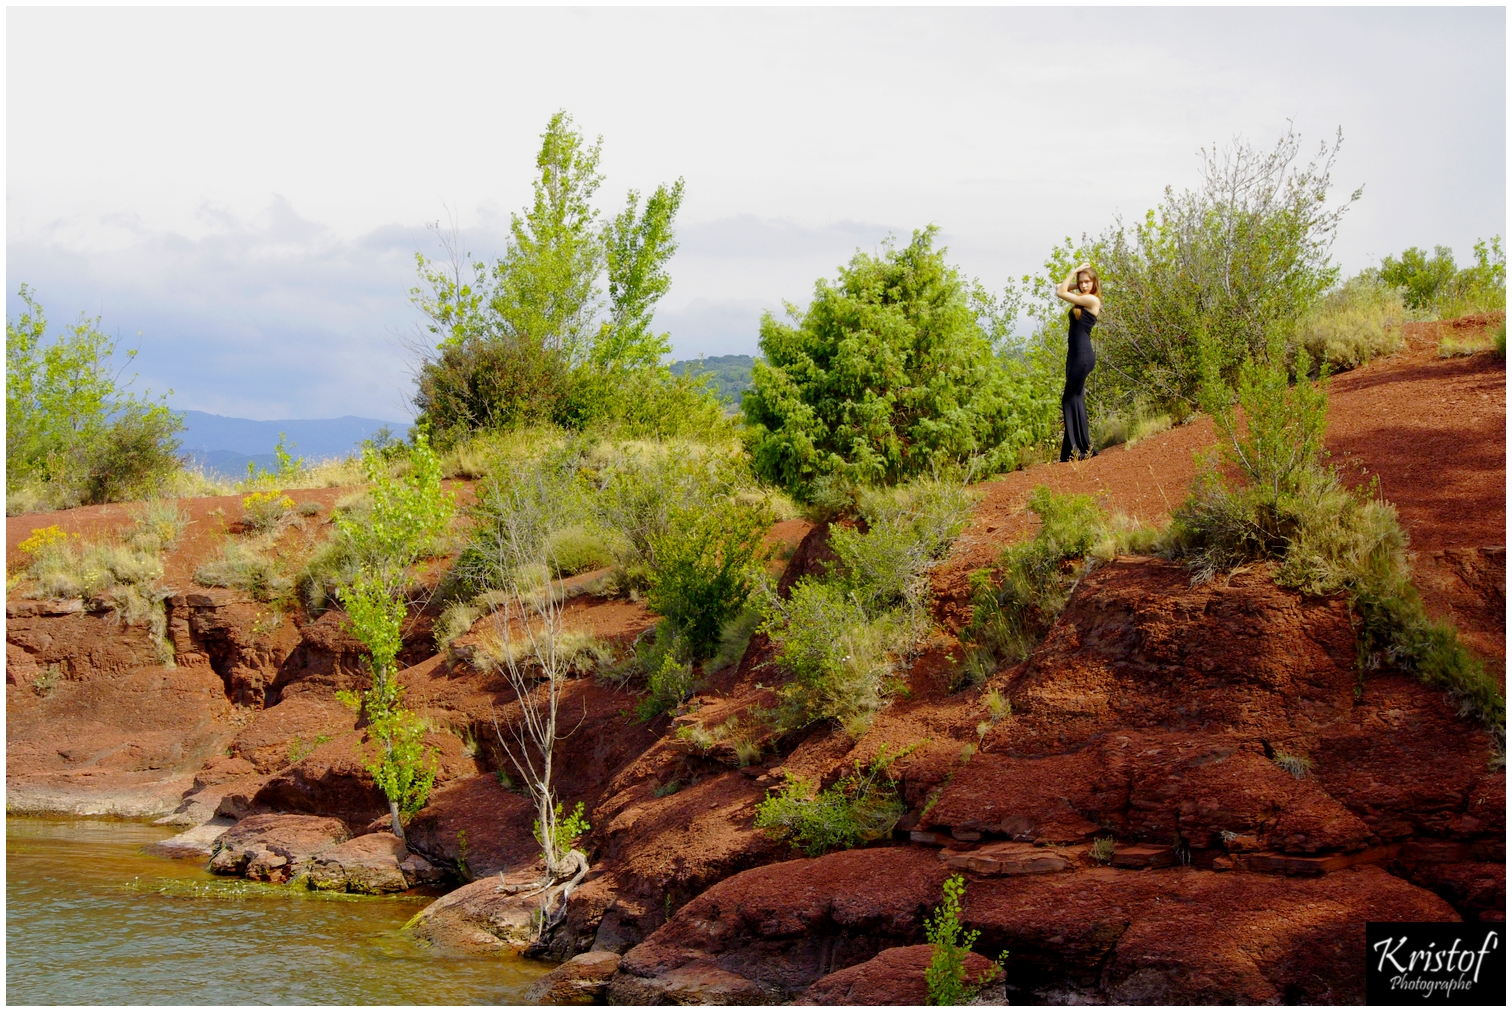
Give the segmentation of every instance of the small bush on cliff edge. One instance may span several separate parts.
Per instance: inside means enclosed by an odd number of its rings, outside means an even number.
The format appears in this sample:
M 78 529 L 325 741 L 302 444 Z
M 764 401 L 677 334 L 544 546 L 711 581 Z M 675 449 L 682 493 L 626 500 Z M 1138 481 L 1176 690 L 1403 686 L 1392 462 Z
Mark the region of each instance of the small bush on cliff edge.
M 965 958 L 981 934 L 979 930 L 963 931 L 961 921 L 962 901 L 966 888 L 964 877 L 957 874 L 948 877 L 943 886 L 943 900 L 932 916 L 925 920 L 926 938 L 934 948 L 930 965 L 925 972 L 928 1004 L 934 1006 L 960 1005 L 971 1002 L 999 973 L 1008 954 L 1005 950 L 998 958 L 997 965 L 986 971 L 976 980 L 968 979 L 965 969 Z
M 1221 439 L 1218 457 L 1207 461 L 1173 520 L 1169 549 L 1193 567 L 1197 583 L 1253 560 L 1276 560 L 1276 582 L 1312 595 L 1347 594 L 1360 619 L 1358 646 L 1362 671 L 1390 664 L 1416 673 L 1422 682 L 1445 690 L 1460 702 L 1463 714 L 1476 714 L 1504 750 L 1506 702 L 1497 682 L 1460 642 L 1453 626 L 1430 619 L 1411 580 L 1406 533 L 1399 527 L 1394 506 L 1375 497 L 1375 485 L 1351 491 L 1321 459 L 1327 407 L 1327 377 L 1315 384 L 1303 379 L 1291 386 L 1281 357 L 1274 348 L 1271 358 L 1245 364 L 1236 388 L 1227 387 L 1210 369 L 1204 391 L 1205 405 L 1214 417 Z M 1307 376 L 1305 351 L 1299 356 L 1298 377 Z M 1220 468 L 1224 466 L 1243 477 L 1233 483 Z
M 1091 565 L 1129 551 L 1150 551 L 1157 547 L 1161 532 L 1107 516 L 1090 495 L 1055 493 L 1045 486 L 1037 486 L 1030 495 L 1028 509 L 1040 516 L 1040 529 L 1032 541 L 1012 545 L 1003 551 L 999 562 L 1000 582 L 994 582 L 991 569 L 978 570 L 969 577 L 972 594 L 972 618 L 961 634 L 969 646 L 964 674 L 978 683 L 1004 663 L 1022 660 L 1045 634 L 1065 606 L 1074 587 Z
M 805 577 L 794 584 L 787 599 L 766 593 L 764 630 L 776 649 L 776 663 L 793 677 L 783 691 L 784 703 L 778 720 L 786 728 L 800 727 L 817 720 L 835 719 L 857 738 L 893 688 L 897 666 L 928 626 L 927 573 L 945 555 L 969 516 L 971 497 L 964 488 L 952 482 L 931 478 L 891 491 L 862 494 L 860 509 L 866 528 L 831 526 L 831 543 L 839 558 L 823 578 Z
M 887 836 L 907 809 L 888 773 L 889 767 L 912 752 L 918 745 L 892 753 L 884 742 L 873 761 L 865 767 L 857 758 L 853 772 L 821 792 L 815 782 L 789 775 L 784 785 L 757 806 L 755 828 L 765 829 L 773 839 L 790 841 L 812 858 L 835 848 L 847 849 Z

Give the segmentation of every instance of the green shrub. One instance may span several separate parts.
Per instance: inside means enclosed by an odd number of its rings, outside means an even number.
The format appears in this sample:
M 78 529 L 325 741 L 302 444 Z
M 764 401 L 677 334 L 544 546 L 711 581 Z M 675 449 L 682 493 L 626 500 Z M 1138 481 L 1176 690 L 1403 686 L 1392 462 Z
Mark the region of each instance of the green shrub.
M 182 429 L 182 421 L 162 406 L 133 405 L 122 410 L 98 438 L 79 450 L 77 479 L 80 503 L 84 505 L 148 498 L 163 493 L 169 486 L 181 463 L 178 453 L 180 444 L 176 434 Z
M 1045 293 L 1076 264 L 1087 261 L 1097 270 L 1104 292 L 1103 311 L 1094 333 L 1099 360 L 1088 389 L 1091 415 L 1141 399 L 1160 405 L 1197 404 L 1206 366 L 1231 382 L 1242 362 L 1261 355 L 1277 336 L 1291 333 L 1338 277 L 1328 251 L 1348 205 L 1328 206 L 1330 173 L 1341 142 L 1321 146 L 1314 160 L 1299 166 L 1300 138 L 1290 130 L 1268 151 L 1242 143 L 1202 152 L 1201 185 L 1193 191 L 1168 188 L 1161 204 L 1131 225 L 1120 221 L 1094 239 L 1075 246 L 1070 240 L 1053 251 L 1037 287 Z M 1048 295 L 1033 310 L 1041 321 L 1045 351 L 1065 355 L 1066 306 Z
M 865 725 L 895 687 L 900 655 L 924 630 L 917 616 L 898 610 L 871 617 L 837 584 L 807 578 L 797 581 L 786 601 L 774 598 L 769 603 L 763 630 L 772 639 L 776 651 L 775 662 L 793 678 L 782 690 L 785 704 L 783 726 L 799 727 L 816 720 L 835 719 L 854 734 Z
M 1312 362 L 1325 366 L 1332 372 L 1352 369 L 1378 357 L 1393 354 L 1402 348 L 1401 324 L 1406 321 L 1406 307 L 1399 291 L 1382 282 L 1369 271 L 1348 281 L 1341 287 L 1325 295 L 1317 307 L 1299 323 L 1295 343 L 1307 352 Z
M 893 690 L 899 662 L 928 625 L 926 573 L 947 551 L 969 518 L 971 499 L 959 485 L 931 477 L 894 490 L 855 493 L 866 531 L 837 524 L 830 528 L 831 544 L 839 558 L 823 579 L 807 577 L 795 583 L 786 602 L 769 594 L 763 631 L 773 640 L 778 665 L 793 676 L 784 689 L 783 726 L 801 726 L 818 719 L 834 719 L 857 734 Z
M 648 609 L 661 616 L 686 641 L 690 660 L 701 661 L 715 653 L 723 626 L 742 611 L 751 593 L 754 578 L 769 553 L 761 544 L 771 518 L 761 509 L 729 499 L 694 508 L 676 507 L 669 512 L 667 528 L 654 536 L 651 547 L 656 564 L 650 575 L 646 598 Z
M 616 558 L 625 586 L 634 591 L 646 591 L 658 566 L 657 545 L 667 543 L 676 517 L 686 517 L 720 500 L 733 499 L 751 483 L 744 461 L 713 448 L 703 448 L 686 444 L 671 444 L 644 457 L 623 452 L 599 467 L 589 491 L 587 510 Z
M 35 552 L 26 572 L 34 582 L 29 596 L 48 598 L 92 598 L 130 586 L 150 586 L 163 576 L 163 567 L 156 550 L 106 542 L 78 544 L 74 539 L 63 539 L 50 542 Z
M 598 381 L 603 393 L 592 400 L 596 408 L 590 416 L 595 423 L 594 430 L 632 439 L 694 439 L 713 442 L 736 437 L 738 427 L 727 415 L 712 390 L 695 377 L 674 374 L 659 368 L 609 373 Z
M 555 534 L 581 525 L 585 518 L 583 495 L 577 476 L 582 449 L 574 444 L 552 450 L 538 460 L 501 463 L 496 473 L 479 486 L 477 503 L 468 511 L 472 522 L 467 544 L 453 569 L 457 578 L 471 590 L 505 589 L 516 577 L 520 567 L 547 566 Z
M 456 343 L 440 347 L 438 357 L 424 364 L 417 379 L 417 390 L 414 401 L 422 417 L 435 429 L 440 447 L 451 448 L 473 431 L 514 428 L 551 422 L 558 416 L 557 405 L 566 397 L 567 369 L 563 356 L 529 339 L 502 340 L 471 333 Z
M 1474 243 L 1475 265 L 1461 269 L 1456 266 L 1452 250 L 1445 246 L 1436 246 L 1433 257 L 1417 247 L 1410 247 L 1398 257 L 1386 256 L 1377 272 L 1384 284 L 1400 289 L 1407 306 L 1440 319 L 1447 319 L 1470 313 L 1505 309 L 1505 256 L 1500 235 Z
M 867 529 L 837 525 L 830 529 L 830 544 L 839 559 L 831 575 L 869 615 L 877 615 L 900 605 L 916 610 L 924 601 L 927 571 L 945 555 L 970 518 L 972 499 L 960 484 L 927 477 L 893 490 L 859 492 L 859 510 Z
M 194 581 L 202 586 L 234 588 L 246 592 L 259 601 L 271 601 L 284 595 L 293 588 L 293 581 L 283 573 L 273 545 L 269 539 L 245 541 L 227 539 L 216 557 L 200 565 L 193 574 Z
M 295 508 L 295 502 L 278 491 L 252 492 L 242 500 L 243 512 L 242 523 L 246 528 L 256 531 L 270 531 L 278 527 Z
M 50 696 L 57 686 L 60 676 L 60 667 L 56 664 L 49 664 L 43 668 L 32 683 L 31 688 L 34 693 L 44 698 Z
M 760 341 L 764 357 L 754 365 L 751 386 L 741 406 L 750 427 L 749 445 L 756 474 L 806 500 L 820 476 L 835 473 L 860 484 L 896 483 L 927 471 L 941 461 L 988 457 L 987 470 L 1011 468 L 1014 451 L 1026 441 L 1020 416 L 1026 394 L 994 356 L 991 342 L 981 327 L 966 284 L 934 247 L 935 227 L 917 231 L 901 251 L 885 242 L 880 256 L 858 253 L 833 282 L 819 280 L 807 311 L 793 311 L 793 325 L 763 316 Z
M 293 585 L 299 597 L 313 615 L 324 611 L 335 599 L 338 587 L 351 583 L 357 574 L 359 562 L 352 545 L 337 533 L 318 546 L 293 578 Z
M 168 551 L 177 546 L 190 522 L 188 513 L 175 500 L 151 499 L 128 512 L 133 524 L 127 539 L 129 543 L 144 550 L 156 552 Z
M 1089 849 L 1089 855 L 1096 863 L 1110 864 L 1115 851 L 1116 839 L 1110 836 L 1096 838 Z
M 865 766 L 857 758 L 852 772 L 821 792 L 814 782 L 788 775 L 785 784 L 757 805 L 755 827 L 766 830 L 773 839 L 789 841 L 812 858 L 834 849 L 847 849 L 888 836 L 907 808 L 887 774 L 889 767 L 919 746 L 890 753 L 885 742 L 872 762 Z
M 564 805 L 558 801 L 554 809 L 557 825 L 554 842 L 558 850 L 557 860 L 564 860 L 575 843 L 591 830 L 591 826 L 585 814 L 585 805 L 580 800 L 570 814 L 564 814 Z M 542 841 L 540 819 L 533 822 L 533 835 L 538 842 Z
M 692 692 L 696 678 L 688 640 L 669 623 L 663 621 L 657 625 L 650 641 L 637 645 L 635 667 L 645 672 L 647 693 L 637 705 L 637 719 L 647 721 L 682 704 Z
M 751 602 L 721 628 L 718 646 L 714 654 L 705 664 L 705 671 L 710 672 L 721 671 L 739 663 L 747 650 L 750 640 L 763 621 L 762 611 Z

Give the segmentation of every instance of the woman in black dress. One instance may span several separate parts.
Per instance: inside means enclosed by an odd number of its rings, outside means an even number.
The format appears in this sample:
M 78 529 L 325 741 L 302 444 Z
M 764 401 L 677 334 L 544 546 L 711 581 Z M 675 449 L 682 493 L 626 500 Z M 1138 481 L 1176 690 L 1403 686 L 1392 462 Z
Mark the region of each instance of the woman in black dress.
M 1071 303 L 1065 385 L 1062 398 L 1062 408 L 1065 432 L 1063 439 L 1060 460 L 1065 462 L 1077 457 L 1093 456 L 1084 397 L 1086 379 L 1095 365 L 1096 357 L 1090 339 L 1090 333 L 1101 311 L 1100 282 L 1088 263 L 1076 267 L 1056 288 L 1057 297 Z

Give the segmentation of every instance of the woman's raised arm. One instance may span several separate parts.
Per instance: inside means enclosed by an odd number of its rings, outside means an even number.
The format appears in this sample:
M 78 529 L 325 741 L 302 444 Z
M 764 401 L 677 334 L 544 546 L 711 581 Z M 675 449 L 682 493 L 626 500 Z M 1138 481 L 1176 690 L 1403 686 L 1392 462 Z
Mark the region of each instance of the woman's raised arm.
M 1091 311 L 1096 315 L 1100 310 L 1100 300 L 1096 295 L 1085 294 L 1080 291 L 1077 279 L 1080 273 L 1085 270 L 1090 270 L 1090 265 L 1084 263 L 1072 269 L 1064 281 L 1056 286 L 1056 295 L 1063 300 Z

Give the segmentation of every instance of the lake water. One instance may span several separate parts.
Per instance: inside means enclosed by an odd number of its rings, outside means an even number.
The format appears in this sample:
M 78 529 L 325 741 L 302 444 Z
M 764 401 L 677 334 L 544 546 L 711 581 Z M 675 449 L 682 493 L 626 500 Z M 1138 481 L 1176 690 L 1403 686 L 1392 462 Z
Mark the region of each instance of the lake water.
M 174 860 L 142 853 L 143 845 L 174 835 L 161 827 L 119 821 L 6 818 L 6 1000 L 16 1004 L 521 1004 L 526 988 L 550 966 L 510 956 L 443 957 L 400 934 L 399 929 L 430 900 L 420 897 L 374 898 L 314 892 L 211 876 L 202 861 Z

